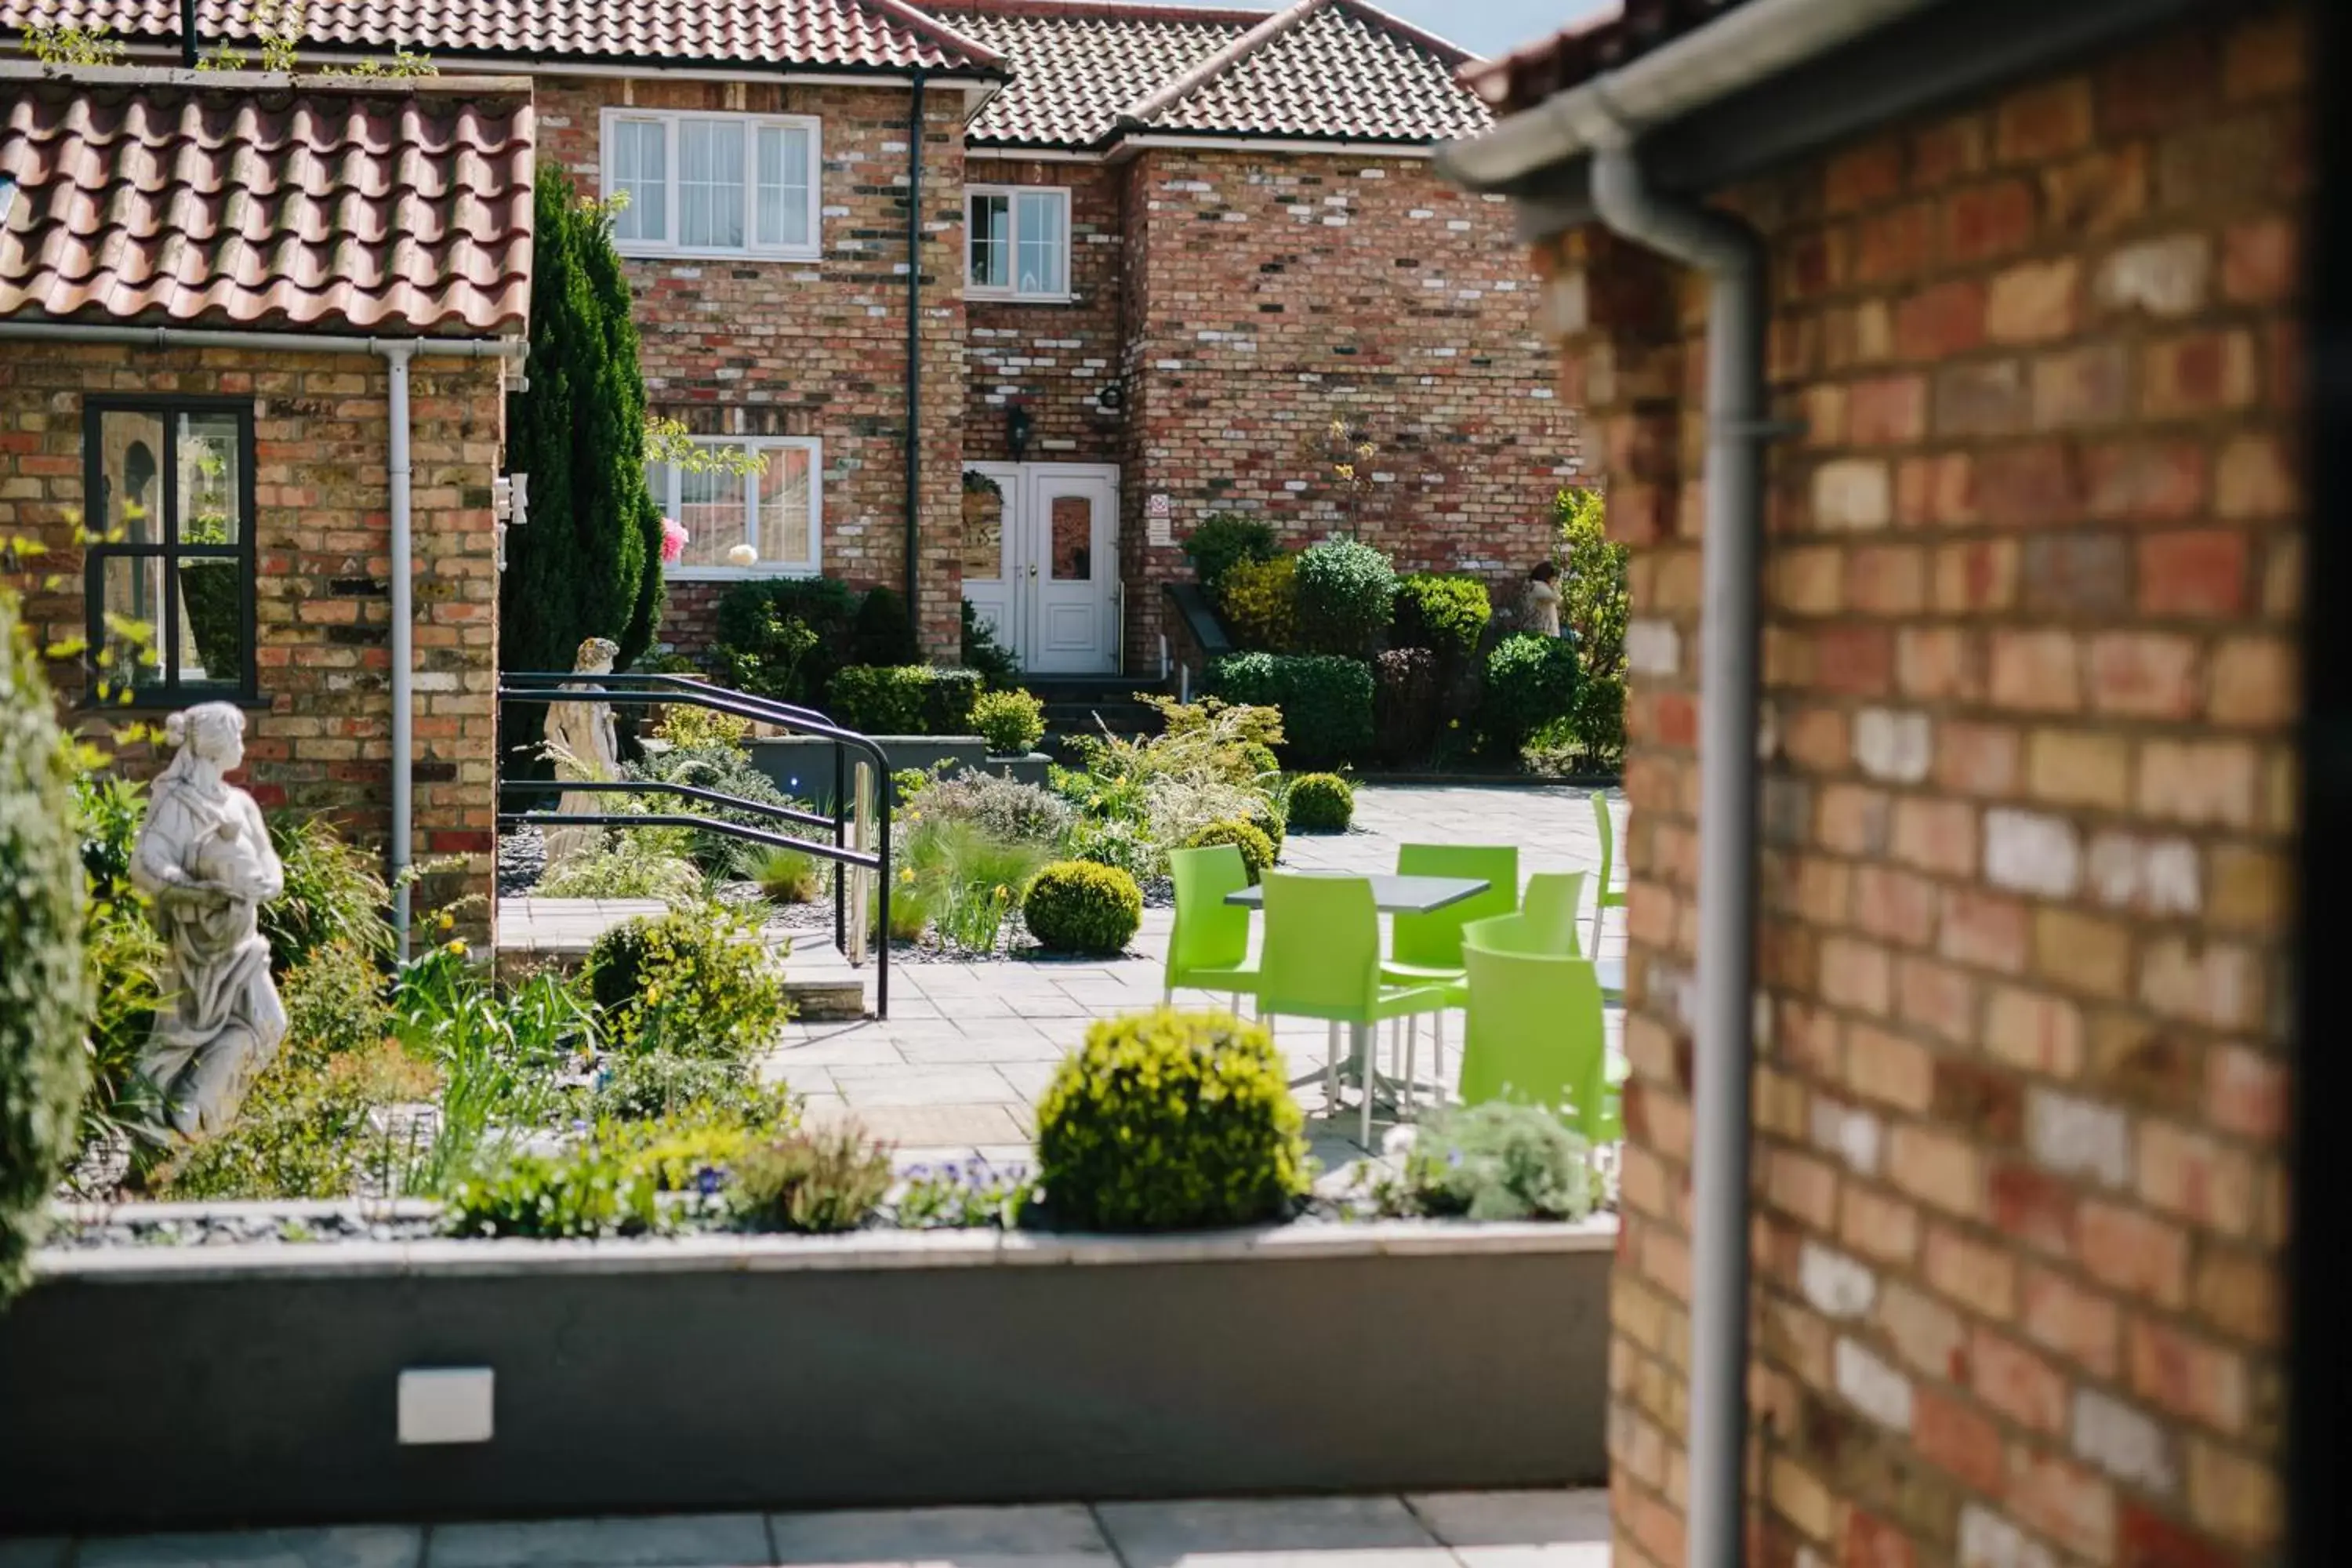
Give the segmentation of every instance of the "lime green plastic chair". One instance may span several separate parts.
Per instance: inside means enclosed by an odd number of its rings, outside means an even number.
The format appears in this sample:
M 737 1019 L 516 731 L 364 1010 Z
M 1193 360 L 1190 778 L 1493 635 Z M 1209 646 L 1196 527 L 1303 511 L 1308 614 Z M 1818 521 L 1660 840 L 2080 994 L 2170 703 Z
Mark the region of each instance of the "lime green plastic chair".
M 1469 994 L 1460 1085 L 1463 1104 L 1501 1100 L 1566 1111 L 1588 1142 L 1597 1144 L 1622 1137 L 1621 1100 L 1608 1070 L 1601 989 L 1593 964 L 1586 960 L 1531 952 L 1500 951 L 1485 943 L 1487 936 L 1506 937 L 1516 933 L 1482 928 L 1481 935 L 1465 947 Z
M 1261 971 L 1247 963 L 1251 918 L 1248 909 L 1225 903 L 1226 896 L 1249 885 L 1245 864 L 1237 846 L 1218 846 L 1170 851 L 1170 863 L 1175 888 L 1174 921 L 1165 973 L 1166 996 L 1171 1002 L 1179 987 L 1228 992 L 1238 1014 L 1241 995 L 1257 993 Z
M 1541 872 L 1529 876 L 1520 907 L 1533 947 L 1528 950 L 1560 956 L 1582 956 L 1580 937 L 1580 909 L 1586 872 Z
M 1600 955 L 1606 910 L 1627 908 L 1627 892 L 1622 889 L 1612 889 L 1614 850 L 1614 826 L 1605 792 L 1593 791 L 1590 796 L 1594 814 L 1601 854 L 1598 874 L 1591 952 L 1596 956 Z
M 1517 849 L 1514 847 L 1405 844 L 1400 847 L 1397 869 L 1400 875 L 1476 878 L 1490 884 L 1487 891 L 1426 915 L 1395 915 L 1390 960 L 1382 965 L 1381 977 L 1386 984 L 1404 985 L 1440 985 L 1447 988 L 1447 1006 L 1463 1006 L 1462 931 L 1468 923 L 1518 910 Z M 1433 1070 L 1442 1093 L 1445 1072 L 1444 1018 L 1442 1011 L 1435 1015 L 1433 1030 Z M 1409 1094 L 1418 1049 L 1417 1025 L 1409 1023 L 1404 1035 L 1405 1073 Z
M 1445 991 L 1439 985 L 1390 986 L 1381 982 L 1378 910 L 1368 879 L 1270 873 L 1264 878 L 1264 935 L 1258 988 L 1261 1016 L 1318 1018 L 1333 1026 L 1325 1072 L 1328 1106 L 1338 1109 L 1339 1026 L 1374 1034 L 1380 1022 L 1423 1013 L 1436 1013 L 1447 1005 Z M 1372 1038 L 1366 1039 L 1360 1140 L 1370 1146 L 1374 1084 Z

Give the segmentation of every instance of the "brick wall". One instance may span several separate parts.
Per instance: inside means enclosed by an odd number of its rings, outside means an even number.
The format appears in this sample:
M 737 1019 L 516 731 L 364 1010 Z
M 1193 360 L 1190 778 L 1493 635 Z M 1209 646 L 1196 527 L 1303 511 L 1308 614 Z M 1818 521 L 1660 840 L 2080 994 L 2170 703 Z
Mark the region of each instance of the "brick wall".
M 600 111 L 605 105 L 814 115 L 822 120 L 822 261 L 629 259 L 650 405 L 700 434 L 817 436 L 823 439 L 823 550 L 824 572 L 860 585 L 904 586 L 905 526 L 906 216 L 909 97 L 907 89 L 546 77 L 537 84 L 540 154 L 568 168 L 585 193 L 600 189 Z M 927 648 L 951 658 L 960 647 L 960 533 L 964 376 L 962 97 L 953 92 L 927 94 L 923 184 L 921 628 Z M 673 581 L 662 637 L 692 651 L 709 638 L 710 611 L 728 584 Z
M 47 344 L 16 345 L 0 361 L 0 534 L 37 537 L 50 549 L 30 580 L 11 584 L 26 595 L 28 623 L 47 645 L 83 637 L 85 622 L 78 525 L 83 515 L 83 396 L 93 392 L 254 396 L 257 680 L 265 709 L 249 712 L 245 783 L 269 814 L 326 815 L 358 841 L 383 845 L 390 807 L 388 384 L 383 361 L 372 357 Z M 488 928 L 494 859 L 494 709 L 497 587 L 490 487 L 504 440 L 501 372 L 497 362 L 418 358 L 411 375 L 415 655 L 414 858 L 456 863 L 421 891 L 420 909 L 478 894 L 465 918 L 477 932 Z M 68 705 L 87 689 L 79 660 L 52 663 L 49 675 Z M 160 760 L 136 745 L 120 752 L 126 772 L 149 776 Z
M 1124 414 L 1102 410 L 1097 400 L 1102 389 L 1120 383 L 1123 172 L 1102 165 L 1020 162 L 973 155 L 966 167 L 970 184 L 1067 186 L 1072 193 L 1071 301 L 1067 304 L 970 300 L 964 459 L 1011 461 L 1006 437 L 1008 409 L 1017 405 L 1032 417 L 1029 461 L 1117 463 L 1123 456 Z
M 2278 1540 L 2284 989 L 2303 521 L 2294 437 L 2302 394 L 2294 289 L 2305 168 L 2304 42 L 2294 13 L 2272 6 L 2235 24 L 2185 27 L 1728 194 L 1768 238 L 1774 301 L 1769 362 L 1780 410 L 1809 429 L 1771 454 L 1763 667 L 1769 710 L 1759 982 L 1769 997 L 1757 1079 L 1751 1560 L 1773 1564 L 2196 1567 L 2271 1562 Z M 1679 1005 L 1694 966 L 1702 297 L 1696 283 L 1589 231 L 1540 256 L 1567 310 L 1566 390 L 1604 432 L 1612 529 L 1635 544 L 1627 1128 L 1610 1424 L 1619 1562 L 1663 1566 L 1682 1561 L 1690 1250 L 1691 1038 Z
M 1551 495 L 1572 468 L 1572 440 L 1536 318 L 1537 284 L 1505 205 L 1448 189 L 1423 160 L 1151 149 L 1129 165 L 1127 201 L 1129 434 L 1124 471 L 1130 668 L 1156 659 L 1162 583 L 1190 574 L 1180 548 L 1148 546 L 1140 521 L 1146 495 L 1171 496 L 1179 542 L 1204 517 L 1223 510 L 1267 515 L 1301 544 L 1335 528 L 1341 512 L 1299 442 L 1341 417 L 1361 422 L 1381 448 L 1378 491 L 1364 506 L 1364 536 L 1396 553 L 1402 570 L 1470 570 L 1501 579 L 1517 576 L 1552 549 Z

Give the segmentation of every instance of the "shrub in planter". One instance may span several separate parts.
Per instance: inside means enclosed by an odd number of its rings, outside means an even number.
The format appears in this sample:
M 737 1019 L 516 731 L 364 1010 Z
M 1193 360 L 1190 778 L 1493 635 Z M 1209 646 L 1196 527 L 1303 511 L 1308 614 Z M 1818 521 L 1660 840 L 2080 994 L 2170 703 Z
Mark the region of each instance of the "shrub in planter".
M 1429 647 L 1394 647 L 1379 654 L 1373 662 L 1375 751 L 1382 760 L 1392 764 L 1425 761 L 1434 750 L 1442 714 L 1440 658 Z
M 1019 689 L 985 692 L 979 696 L 973 707 L 973 722 L 992 755 L 1025 755 L 1033 751 L 1046 732 L 1043 702 L 1032 693 Z
M 1622 763 L 1626 746 L 1625 725 L 1626 681 L 1622 674 L 1584 678 L 1579 689 L 1570 722 L 1570 734 L 1583 760 L 1609 767 Z
M 1198 581 L 1213 596 L 1229 571 L 1241 563 L 1270 561 L 1281 553 L 1277 534 L 1271 525 L 1257 518 L 1221 513 L 1205 519 L 1183 543 L 1184 552 L 1192 562 Z
M 1358 541 L 1333 539 L 1309 547 L 1299 554 L 1296 572 L 1298 645 L 1305 651 L 1363 658 L 1391 624 L 1399 583 L 1389 555 Z
M 1478 719 L 1482 740 L 1491 754 L 1514 759 L 1529 740 L 1547 726 L 1571 715 L 1579 685 L 1579 666 L 1575 647 L 1568 639 L 1521 633 L 1504 639 L 1488 657 Z
M 712 909 L 633 920 L 606 932 L 591 947 L 586 967 L 591 995 L 602 1012 L 606 1042 L 617 1049 L 737 1059 L 769 1047 L 792 1014 L 782 979 L 754 929 L 738 916 Z
M 1273 863 L 1279 863 L 1284 851 L 1288 829 L 1286 803 L 1270 795 L 1255 799 L 1245 819 L 1265 835 L 1272 851 Z
M 963 771 L 938 774 L 918 773 L 913 786 L 901 790 L 902 819 L 916 829 L 929 822 L 967 824 L 997 839 L 1057 847 L 1069 833 L 1077 815 L 1074 805 L 1047 788 L 999 774 Z
M 1276 653 L 1286 652 L 1296 644 L 1297 633 L 1297 556 L 1284 554 L 1262 561 L 1243 561 L 1225 571 L 1217 592 L 1218 605 L 1232 635 L 1241 647 Z
M 831 679 L 854 641 L 853 631 L 860 602 L 856 594 L 839 581 L 826 578 L 781 578 L 740 583 L 720 598 L 716 611 L 714 662 L 730 683 L 743 690 L 793 703 L 824 707 Z
M 1049 952 L 1109 955 L 1123 952 L 1140 926 L 1143 897 L 1134 878 L 1125 869 L 1089 861 L 1073 860 L 1050 865 L 1032 882 L 1023 905 L 1024 917 L 1032 936 Z
M 981 622 L 972 605 L 967 600 L 961 604 L 961 666 L 981 674 L 984 686 L 991 689 L 1004 689 L 1017 684 L 1021 671 L 1017 658 L 999 642 L 992 629 Z
M 869 734 L 892 735 L 963 735 L 974 733 L 974 710 L 983 684 L 978 671 L 920 665 L 887 666 L 849 666 L 834 676 L 830 696 L 830 716 L 842 727 Z
M 885 585 L 869 589 L 860 605 L 852 627 L 852 660 L 862 665 L 892 666 L 911 664 L 919 661 L 919 648 L 901 595 Z
M 1238 818 L 1210 823 L 1190 837 L 1182 847 L 1196 848 L 1231 844 L 1240 850 L 1250 882 L 1256 883 L 1276 862 L 1276 853 L 1269 836 L 1255 823 Z
M 1282 656 L 1244 652 L 1217 660 L 1209 668 L 1205 681 L 1213 694 L 1234 702 L 1277 707 L 1283 714 L 1286 751 L 1294 757 L 1321 762 L 1347 762 L 1369 752 L 1373 736 L 1373 684 L 1370 666 L 1359 660 L 1333 656 Z
M 51 693 L 18 621 L 14 599 L 0 591 L 0 1302 L 25 1285 L 31 1254 L 46 1231 L 48 1196 L 75 1152 L 86 1069 L 83 1039 L 92 1000 L 82 963 L 83 877 L 70 795 L 71 767 L 53 715 Z
M 1301 832 L 1345 832 L 1351 823 L 1354 802 L 1353 787 L 1343 778 L 1332 773 L 1304 774 L 1291 781 L 1286 801 L 1290 826 Z
M 1399 580 L 1391 647 L 1427 648 L 1445 659 L 1463 660 L 1474 656 L 1493 613 L 1486 584 L 1475 578 L 1463 575 L 1412 574 Z
M 541 1239 L 593 1239 L 647 1233 L 658 1228 L 657 1186 L 653 1173 L 610 1152 L 589 1145 L 554 1154 L 522 1154 L 512 1157 L 495 1169 L 457 1181 L 446 1197 L 442 1224 L 448 1235 L 463 1237 L 524 1237 Z
M 779 847 L 761 847 L 746 858 L 745 868 L 750 879 L 770 900 L 783 904 L 804 904 L 815 900 L 825 883 L 825 867 L 806 851 Z
M 1234 750 L 1236 782 L 1255 784 L 1268 782 L 1281 772 L 1278 758 L 1270 747 L 1257 742 L 1244 742 Z
M 1586 1142 L 1543 1108 L 1496 1101 L 1438 1111 L 1417 1132 L 1404 1165 L 1404 1186 L 1411 1211 L 1435 1215 L 1459 1215 L 1484 1221 L 1541 1219 L 1577 1221 L 1588 1216 L 1594 1204 Z
M 1043 1187 L 1057 1218 L 1075 1225 L 1109 1231 L 1150 1231 L 1247 1225 L 1282 1217 L 1307 1190 L 1309 1169 L 1301 1113 L 1286 1085 L 1286 1066 L 1266 1030 L 1223 1015 L 1162 1011 L 1093 1025 L 1082 1047 L 1064 1061 L 1038 1109 L 1037 1152 Z
M 799 1132 L 748 1149 L 734 1163 L 730 1200 L 740 1219 L 752 1227 L 802 1233 L 832 1233 L 858 1228 L 878 1209 L 893 1181 L 889 1152 L 854 1125 L 838 1126 Z

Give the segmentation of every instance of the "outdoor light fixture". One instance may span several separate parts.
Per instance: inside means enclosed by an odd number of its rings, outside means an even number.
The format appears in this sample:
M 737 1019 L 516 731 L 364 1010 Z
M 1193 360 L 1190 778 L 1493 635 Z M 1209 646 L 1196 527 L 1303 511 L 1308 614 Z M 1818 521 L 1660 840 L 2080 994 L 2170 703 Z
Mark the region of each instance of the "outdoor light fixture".
M 1104 386 L 1096 399 L 1099 411 L 1106 416 L 1116 416 L 1124 409 L 1124 395 L 1121 387 L 1115 384 Z
M 1033 426 L 1032 416 L 1025 407 L 1016 405 L 1008 409 L 1006 433 L 1008 446 L 1012 459 L 1015 462 L 1024 461 Z

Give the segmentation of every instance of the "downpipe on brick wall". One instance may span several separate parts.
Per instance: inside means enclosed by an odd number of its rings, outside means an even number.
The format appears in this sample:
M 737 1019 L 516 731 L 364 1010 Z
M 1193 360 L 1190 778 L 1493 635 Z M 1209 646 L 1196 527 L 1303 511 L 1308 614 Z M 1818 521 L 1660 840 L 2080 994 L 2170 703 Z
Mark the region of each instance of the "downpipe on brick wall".
M 115 343 L 153 348 L 230 349 L 255 352 L 375 354 L 387 362 L 389 443 L 387 454 L 391 632 L 391 817 L 386 855 L 387 877 L 394 886 L 394 917 L 402 959 L 409 957 L 412 901 L 407 872 L 412 862 L 414 715 L 413 531 L 409 370 L 414 357 L 498 358 L 518 366 L 528 357 L 528 343 L 520 339 L 400 339 L 166 328 L 114 327 L 49 322 L 0 322 L 0 340 Z
M 1701 784 L 1694 1148 L 1694 1222 L 1686 1560 L 1691 1568 L 1734 1568 L 1742 1562 L 1747 1418 L 1746 1373 L 1749 1280 L 1748 1204 L 1753 1032 L 1759 710 L 1759 564 L 1766 413 L 1764 251 L 1747 225 L 1717 210 L 1658 194 L 1645 179 L 1633 133 L 1624 126 L 1595 149 L 1591 184 L 1597 215 L 1607 228 L 1708 277 L 1700 752 Z

